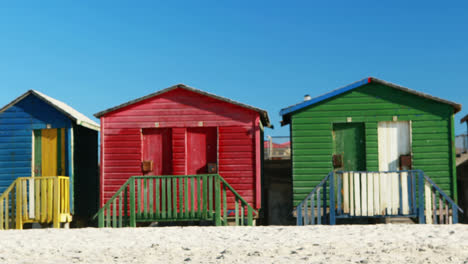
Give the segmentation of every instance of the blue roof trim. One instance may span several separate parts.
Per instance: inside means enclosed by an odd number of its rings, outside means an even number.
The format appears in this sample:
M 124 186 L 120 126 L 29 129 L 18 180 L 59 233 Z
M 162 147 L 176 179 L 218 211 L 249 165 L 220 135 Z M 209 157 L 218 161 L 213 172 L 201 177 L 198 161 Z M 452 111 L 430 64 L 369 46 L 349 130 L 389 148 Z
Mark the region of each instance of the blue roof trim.
M 280 115 L 283 116 L 299 110 L 317 103 L 330 98 L 344 93 L 369 83 L 371 78 L 366 78 L 346 86 L 337 89 L 317 97 L 313 98 L 310 100 L 301 102 L 301 103 L 285 108 L 280 111 Z

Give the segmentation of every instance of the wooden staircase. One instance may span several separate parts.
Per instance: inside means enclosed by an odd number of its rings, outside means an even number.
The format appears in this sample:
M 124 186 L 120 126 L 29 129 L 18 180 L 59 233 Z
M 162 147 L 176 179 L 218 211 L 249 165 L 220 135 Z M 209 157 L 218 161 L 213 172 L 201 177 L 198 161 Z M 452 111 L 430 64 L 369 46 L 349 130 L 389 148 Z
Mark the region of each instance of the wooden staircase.
M 208 174 L 204 175 L 180 175 L 158 176 L 131 176 L 105 204 L 93 218 L 98 218 L 98 227 L 136 227 L 137 223 L 196 221 L 212 221 L 215 226 L 227 225 L 230 220 L 236 225 L 253 225 L 253 219 L 258 216 L 258 212 L 250 205 L 218 174 Z
M 296 208 L 293 213 L 297 219 L 297 225 L 329 224 L 334 225 L 337 219 L 389 218 L 393 217 L 398 218 L 404 217 L 413 219 L 422 224 L 453 224 L 458 223 L 458 213 L 463 211 L 454 201 L 421 170 L 409 170 L 405 171 L 371 172 L 363 171 L 359 172 L 349 171 L 330 172 Z
M 19 177 L 10 185 L 0 197 L 0 229 L 22 229 L 25 223 L 52 224 L 54 228 L 60 228 L 60 223 L 69 223 L 72 219 L 70 212 L 69 178 L 64 176 L 42 176 L 40 177 Z

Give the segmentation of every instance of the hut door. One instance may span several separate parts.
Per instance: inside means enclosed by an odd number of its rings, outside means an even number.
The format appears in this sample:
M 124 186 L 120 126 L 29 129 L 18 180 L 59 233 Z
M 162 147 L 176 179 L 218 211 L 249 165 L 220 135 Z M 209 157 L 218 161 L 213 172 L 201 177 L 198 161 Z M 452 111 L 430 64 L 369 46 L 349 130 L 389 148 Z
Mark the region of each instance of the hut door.
M 205 127 L 201 128 L 187 128 L 187 175 L 204 174 L 208 173 L 208 163 L 217 163 L 217 128 L 213 127 Z
M 142 170 L 144 175 L 172 175 L 172 132 L 170 128 L 150 128 L 148 129 L 143 129 L 143 143 Z
M 34 140 L 33 144 L 34 156 L 34 167 L 33 172 L 34 176 L 65 176 L 67 171 L 66 169 L 65 144 L 65 129 L 61 128 L 62 129 L 52 129 L 34 130 Z
M 410 169 L 408 165 L 400 164 L 401 157 L 404 156 L 410 157 L 411 150 L 410 139 L 410 123 L 407 121 L 397 122 L 379 122 L 378 127 L 378 143 L 379 165 L 379 171 L 394 171 L 402 169 Z
M 333 125 L 334 154 L 335 169 L 349 171 L 362 171 L 366 170 L 365 140 L 364 123 L 337 123 Z

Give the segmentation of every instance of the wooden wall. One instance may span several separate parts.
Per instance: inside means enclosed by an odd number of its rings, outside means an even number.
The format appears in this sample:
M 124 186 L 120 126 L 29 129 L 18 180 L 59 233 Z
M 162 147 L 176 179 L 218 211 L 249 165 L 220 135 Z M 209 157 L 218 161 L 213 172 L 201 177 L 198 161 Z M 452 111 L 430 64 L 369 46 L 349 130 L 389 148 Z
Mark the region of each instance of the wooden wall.
M 452 106 L 433 101 L 379 84 L 371 83 L 296 112 L 291 117 L 291 128 L 293 171 L 293 194 L 295 206 L 332 170 L 333 141 L 332 137 L 333 123 L 345 123 L 350 116 L 353 122 L 365 122 L 366 167 L 370 172 L 379 170 L 377 130 L 379 121 L 392 121 L 395 115 L 398 121 L 412 121 L 412 142 L 413 168 L 422 170 L 452 197 L 456 196 L 455 165 L 453 146 L 453 110 Z
M 142 145 L 141 129 L 158 127 L 163 128 L 172 128 L 172 156 L 172 167 L 174 175 L 185 175 L 187 170 L 186 149 L 186 127 L 218 127 L 218 158 L 219 174 L 223 177 L 251 204 L 256 208 L 260 208 L 260 183 L 260 157 L 256 150 L 256 140 L 260 147 L 259 130 L 259 116 L 257 112 L 190 91 L 179 88 L 136 103 L 106 114 L 101 119 L 101 181 L 100 198 L 101 207 L 130 176 L 142 175 L 141 167 Z

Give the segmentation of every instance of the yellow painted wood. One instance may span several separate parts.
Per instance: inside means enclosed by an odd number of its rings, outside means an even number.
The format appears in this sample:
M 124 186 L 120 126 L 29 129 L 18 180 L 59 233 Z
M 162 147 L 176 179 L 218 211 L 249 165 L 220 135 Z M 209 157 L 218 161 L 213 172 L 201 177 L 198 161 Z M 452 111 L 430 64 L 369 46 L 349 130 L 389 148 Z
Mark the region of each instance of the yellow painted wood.
M 22 194 L 22 199 L 21 204 L 22 202 L 23 217 L 23 221 L 28 219 L 29 218 L 28 209 L 28 203 L 27 194 L 28 196 L 27 180 L 22 179 L 20 182 L 21 182 Z
M 47 222 L 50 223 L 53 219 L 53 198 L 54 200 L 53 191 L 53 182 L 51 179 L 47 179 Z
M 45 223 L 47 219 L 47 213 L 46 215 L 47 209 L 47 185 L 45 179 L 42 179 L 39 181 L 40 185 L 41 192 L 40 199 L 41 200 L 40 221 L 43 223 Z
M 34 177 L 35 199 L 34 197 L 35 207 L 35 215 L 34 219 L 37 221 L 41 220 L 40 219 L 41 205 L 40 201 L 41 197 L 40 188 L 40 179 L 38 179 Z
M 62 169 L 61 173 L 58 175 L 63 176 L 65 176 L 67 171 L 65 167 L 65 156 L 66 158 L 65 151 L 65 129 L 63 128 L 61 128 L 61 139 L 60 137 L 61 142 L 60 147 L 61 145 L 61 156 L 60 154 L 61 160 L 61 166 L 60 166 Z
M 54 179 L 50 181 L 53 183 L 53 199 L 54 204 L 53 217 L 53 227 L 56 228 L 60 228 L 60 208 L 61 196 L 59 183 L 59 179 L 58 177 L 54 177 Z
M 16 187 L 16 229 L 22 229 L 23 227 L 22 220 L 22 194 L 21 196 L 22 190 L 21 185 L 19 181 L 15 181 Z M 13 204 L 12 206 L 14 206 Z
M 44 129 L 41 134 L 42 148 L 42 176 L 57 176 L 57 129 Z

